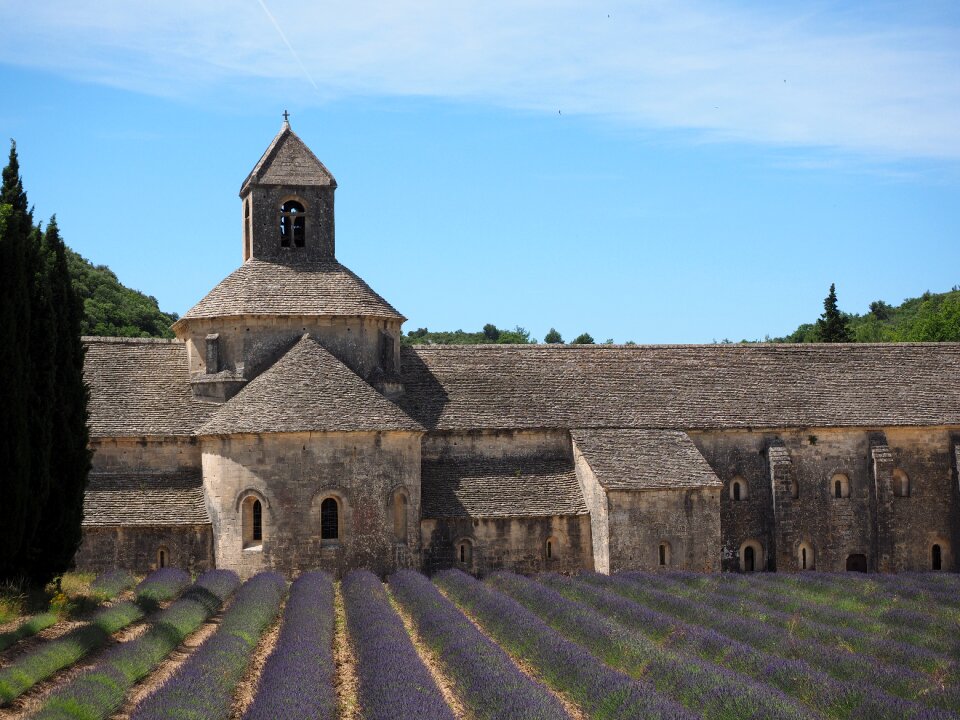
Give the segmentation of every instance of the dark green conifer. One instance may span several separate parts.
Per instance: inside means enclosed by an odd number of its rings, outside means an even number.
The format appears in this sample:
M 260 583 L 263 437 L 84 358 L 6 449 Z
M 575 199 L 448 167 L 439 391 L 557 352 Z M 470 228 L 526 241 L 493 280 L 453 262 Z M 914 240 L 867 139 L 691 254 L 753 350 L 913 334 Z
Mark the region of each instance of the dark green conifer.
M 43 236 L 42 256 L 53 309 L 56 342 L 51 349 L 54 369 L 54 393 L 50 424 L 53 447 L 50 468 L 52 485 L 33 544 L 36 555 L 34 580 L 43 582 L 67 570 L 80 543 L 84 493 L 90 466 L 90 452 L 88 448 L 87 408 L 88 390 L 83 378 L 84 347 L 81 341 L 82 305 L 72 286 L 65 248 L 54 216 L 50 221 Z
M 824 312 L 817 321 L 816 328 L 819 341 L 826 343 L 834 343 L 853 342 L 853 336 L 850 330 L 848 318 L 838 310 L 835 284 L 831 284 L 828 295 L 824 301 Z
M 31 241 L 33 222 L 20 176 L 15 143 L 11 143 L 8 165 L 3 170 L 0 191 L 0 370 L 0 472 L 3 501 L 0 505 L 0 579 L 18 579 L 26 574 L 27 553 L 32 532 L 29 522 L 35 515 L 36 506 L 31 480 L 31 376 L 29 355 L 32 344 L 30 328 L 31 316 L 31 270 L 35 265 L 35 247 Z
M 551 327 L 544 339 L 544 342 L 548 344 L 562 344 L 563 340 L 561 335 L 555 328 Z

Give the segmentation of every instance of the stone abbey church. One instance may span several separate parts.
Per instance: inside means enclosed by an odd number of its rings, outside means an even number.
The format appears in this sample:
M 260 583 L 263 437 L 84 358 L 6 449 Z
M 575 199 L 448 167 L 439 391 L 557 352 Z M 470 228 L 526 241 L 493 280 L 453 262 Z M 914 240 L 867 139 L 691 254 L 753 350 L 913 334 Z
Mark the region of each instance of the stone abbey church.
M 430 570 L 454 565 L 480 574 L 503 567 L 521 572 L 671 568 L 699 570 L 956 570 L 960 535 L 960 344 L 559 346 L 555 345 L 400 346 L 402 315 L 335 257 L 334 177 L 286 123 L 241 186 L 242 264 L 173 325 L 177 340 L 87 338 L 86 375 L 91 388 L 91 442 L 94 453 L 78 567 L 98 570 L 117 566 L 142 571 L 161 566 L 233 568 L 245 576 L 269 567 L 291 575 L 316 567 L 338 572 L 361 566 L 383 573 L 404 565 Z

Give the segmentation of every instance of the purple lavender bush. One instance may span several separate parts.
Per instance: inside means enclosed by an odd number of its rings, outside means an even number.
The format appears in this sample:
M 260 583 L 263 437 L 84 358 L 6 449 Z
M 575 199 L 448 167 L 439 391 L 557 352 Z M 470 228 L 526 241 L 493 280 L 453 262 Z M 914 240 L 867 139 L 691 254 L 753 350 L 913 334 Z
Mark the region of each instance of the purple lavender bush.
M 161 603 L 177 597 L 190 583 L 190 576 L 182 570 L 174 568 L 162 568 L 153 572 L 137 585 L 134 592 L 138 603 L 149 609 L 155 609 Z
M 584 604 L 567 599 L 557 592 L 530 579 L 512 573 L 498 572 L 488 577 L 487 583 L 505 592 L 537 615 L 555 630 L 569 639 L 582 645 L 609 664 L 648 682 L 660 693 L 668 695 L 705 718 L 788 718 L 797 719 L 810 717 L 810 712 L 786 694 L 750 678 L 689 655 L 679 655 L 663 649 L 641 634 L 612 622 Z
M 337 716 L 337 699 L 334 687 L 335 666 L 333 657 L 334 613 L 334 587 L 330 576 L 322 572 L 311 572 L 303 575 L 292 584 L 277 645 L 265 664 L 254 700 L 244 716 L 245 720 L 335 720 Z
M 189 635 L 218 610 L 240 583 L 238 577 L 232 571 L 214 570 L 200 577 L 196 583 L 185 591 L 181 598 L 159 614 L 145 634 L 133 640 L 113 646 L 95 667 L 83 673 L 69 683 L 56 689 L 34 720 L 102 720 L 114 713 L 122 704 L 130 687 L 148 674 Z
M 399 616 L 391 605 L 379 579 L 369 571 L 355 570 L 346 575 L 342 584 L 348 633 L 357 662 L 361 711 L 365 720 L 393 720 L 397 718 L 412 718 L 418 720 L 453 720 L 454 716 L 428 670 L 421 660 Z
M 389 585 L 396 599 L 411 616 L 418 631 L 425 641 L 436 653 L 463 700 L 476 719 L 511 719 L 544 720 L 569 717 L 558 700 L 546 689 L 521 672 L 505 652 L 485 636 L 423 575 L 411 570 L 401 570 L 389 578 Z
M 249 662 L 251 654 L 264 630 L 277 616 L 286 588 L 286 581 L 277 573 L 265 572 L 257 575 L 242 586 L 225 614 L 217 631 L 200 646 L 169 680 L 137 707 L 131 716 L 131 720 L 153 720 L 183 718 L 202 718 L 206 720 L 223 720 L 230 715 L 233 693 Z
M 134 586 L 136 581 L 132 574 L 126 570 L 117 569 L 99 575 L 90 585 L 90 594 L 94 597 L 101 600 L 107 600 L 115 597 Z
M 624 718 L 644 718 L 670 720 L 691 720 L 697 716 L 672 700 L 657 693 L 653 687 L 609 666 L 578 644 L 569 641 L 516 601 L 458 570 L 446 570 L 434 576 L 434 582 L 475 618 L 484 629 L 512 653 L 530 663 L 553 688 L 569 694 L 590 717 L 599 720 L 618 720 Z

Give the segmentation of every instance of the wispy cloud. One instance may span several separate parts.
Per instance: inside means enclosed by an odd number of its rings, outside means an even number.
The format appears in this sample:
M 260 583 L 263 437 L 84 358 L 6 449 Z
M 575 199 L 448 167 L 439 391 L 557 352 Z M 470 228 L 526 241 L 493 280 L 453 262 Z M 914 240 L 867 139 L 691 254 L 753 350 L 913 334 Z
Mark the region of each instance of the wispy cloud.
M 351 3 L 272 1 L 273 16 L 239 2 L 171 0 L 144 5 L 120 0 L 100 0 L 95 11 L 71 0 L 39 0 L 0 5 L 0 22 L 7 36 L 0 48 L 0 61 L 44 68 L 148 93 L 197 94 L 258 79 L 296 84 L 305 74 L 325 98 L 351 94 L 414 95 L 492 103 L 509 108 L 601 116 L 639 127 L 689 130 L 701 139 L 829 148 L 875 158 L 960 158 L 960 26 L 949 18 L 898 12 L 895 5 L 885 6 L 886 17 L 870 3 L 862 17 L 839 12 L 830 4 L 802 5 L 803 11 L 783 10 L 784 4 L 741 5 L 693 0 L 593 3 L 535 0 L 475 3 L 440 0 L 355 1 Z M 275 40 L 281 25 L 285 47 Z
M 319 88 L 300 57 L 296 51 L 273 14 L 272 14 L 263 0 L 257 0 L 261 8 L 267 16 L 281 38 L 313 87 L 319 92 Z

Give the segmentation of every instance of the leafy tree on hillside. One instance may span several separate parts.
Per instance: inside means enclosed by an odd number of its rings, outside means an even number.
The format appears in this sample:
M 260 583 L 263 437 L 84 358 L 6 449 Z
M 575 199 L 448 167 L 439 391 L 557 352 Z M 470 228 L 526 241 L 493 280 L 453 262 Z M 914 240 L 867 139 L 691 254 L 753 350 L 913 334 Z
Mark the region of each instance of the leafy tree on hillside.
M 421 344 L 428 345 L 465 345 L 498 343 L 499 344 L 528 344 L 537 342 L 525 328 L 518 326 L 511 330 L 501 330 L 492 324 L 487 324 L 481 331 L 472 333 L 461 330 L 432 332 L 425 328 L 420 328 L 410 331 L 405 335 L 401 337 L 402 344 L 407 345 Z
M 551 327 L 547 333 L 544 338 L 544 342 L 548 344 L 562 344 L 563 340 L 561 335 L 555 328 Z
M 835 285 L 831 284 L 828 295 L 824 301 L 824 312 L 818 320 L 816 325 L 818 340 L 825 343 L 836 343 L 853 342 L 853 337 L 849 327 L 849 321 L 838 309 Z
M 594 344 L 594 338 L 590 334 L 585 332 L 576 337 L 570 344 Z

